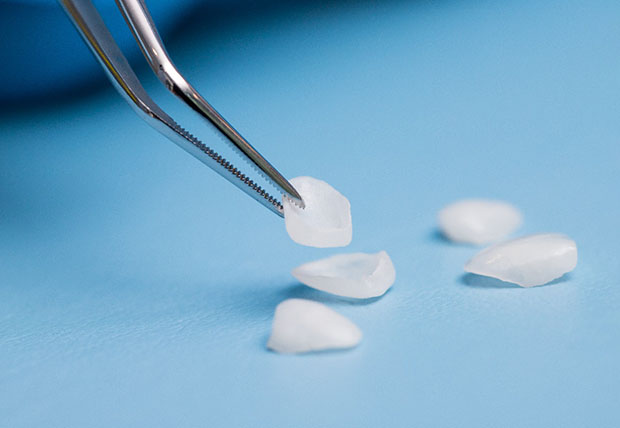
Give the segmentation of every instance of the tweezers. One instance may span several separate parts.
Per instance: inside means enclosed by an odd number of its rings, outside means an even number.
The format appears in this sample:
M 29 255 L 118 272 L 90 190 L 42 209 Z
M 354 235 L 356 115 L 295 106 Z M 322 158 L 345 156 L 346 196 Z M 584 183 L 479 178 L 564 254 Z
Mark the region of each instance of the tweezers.
M 115 41 L 92 2 L 88 0 L 59 0 L 59 1 L 117 90 L 142 118 L 150 125 L 247 194 L 279 216 L 283 216 L 283 207 L 280 200 L 271 195 L 247 175 L 179 125 L 150 98 Z M 277 189 L 283 198 L 287 198 L 300 207 L 304 207 L 304 201 L 294 187 L 203 98 L 181 74 L 170 59 L 147 8 L 143 0 L 115 0 L 118 6 L 153 71 L 166 88 L 213 126 L 240 157 L 249 162 L 263 178 Z

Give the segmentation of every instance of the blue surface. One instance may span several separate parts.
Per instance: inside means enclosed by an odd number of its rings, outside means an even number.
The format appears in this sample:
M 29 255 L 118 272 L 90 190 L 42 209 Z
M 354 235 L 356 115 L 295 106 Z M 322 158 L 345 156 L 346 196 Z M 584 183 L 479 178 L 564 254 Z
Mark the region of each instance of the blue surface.
M 311 175 L 327 180 L 351 199 L 355 238 L 348 249 L 322 250 L 297 246 L 286 235 L 283 222 L 143 124 L 111 89 L 50 109 L 5 113 L 0 124 L 0 426 L 5 427 L 505 427 L 616 427 L 620 425 L 620 266 L 618 255 L 620 136 L 620 1 L 559 0 L 507 2 L 464 1 L 302 4 L 232 16 L 221 26 L 203 16 L 168 46 L 182 71 L 286 176 Z M 435 214 L 445 203 L 468 196 L 499 197 L 522 208 L 526 221 L 519 233 L 562 232 L 576 239 L 581 256 L 576 271 L 554 285 L 525 289 L 463 275 L 462 266 L 477 248 L 447 244 L 435 232 Z M 273 310 L 287 296 L 321 300 L 355 321 L 366 334 L 362 346 L 349 352 L 285 357 L 264 350 Z M 377 302 L 357 304 L 315 292 L 296 283 L 288 271 L 299 263 L 344 251 L 389 251 L 398 271 L 394 288 Z M 200 133 L 199 123 L 144 74 L 162 104 Z

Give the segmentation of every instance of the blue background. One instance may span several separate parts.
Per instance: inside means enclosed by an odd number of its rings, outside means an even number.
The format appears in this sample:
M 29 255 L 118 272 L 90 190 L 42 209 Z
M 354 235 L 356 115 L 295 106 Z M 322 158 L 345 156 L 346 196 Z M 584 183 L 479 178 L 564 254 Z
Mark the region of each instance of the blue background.
M 169 51 L 189 80 L 287 176 L 310 175 L 327 180 L 351 199 L 355 239 L 348 249 L 320 250 L 298 246 L 288 238 L 282 221 L 141 122 L 110 86 L 37 107 L 6 104 L 0 120 L 0 427 L 380 427 L 616 427 L 620 425 L 620 265 L 618 256 L 620 197 L 620 3 L 616 0 L 526 0 L 520 1 L 450 0 L 273 4 L 197 10 L 191 23 L 166 34 Z M 462 266 L 478 249 L 446 243 L 435 230 L 435 212 L 454 199 L 474 196 L 508 199 L 523 210 L 526 222 L 519 233 L 565 232 L 578 242 L 580 257 L 576 271 L 551 285 L 527 289 L 463 274 Z M 356 322 L 366 335 L 360 347 L 348 352 L 292 356 L 273 355 L 264 348 L 275 306 L 289 296 L 323 301 Z M 386 249 L 398 270 L 395 286 L 385 297 L 370 303 L 354 303 L 310 290 L 294 281 L 288 271 L 302 262 L 345 251 L 376 251 Z M 209 141 L 217 141 L 141 67 L 146 86 L 173 116 Z

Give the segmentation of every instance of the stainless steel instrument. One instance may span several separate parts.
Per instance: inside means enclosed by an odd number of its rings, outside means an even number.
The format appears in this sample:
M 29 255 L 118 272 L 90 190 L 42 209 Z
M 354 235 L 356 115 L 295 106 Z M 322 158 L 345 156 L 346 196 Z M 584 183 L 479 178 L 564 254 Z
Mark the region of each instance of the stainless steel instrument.
M 283 208 L 279 199 L 269 194 L 252 179 L 179 125 L 150 98 L 118 46 L 95 7 L 90 0 L 58 0 L 73 22 L 118 91 L 142 118 L 150 125 L 247 194 L 279 216 L 283 216 Z M 117 4 L 153 71 L 166 88 L 196 112 L 224 136 L 225 141 L 243 158 L 249 162 L 255 169 L 284 196 L 303 208 L 303 200 L 294 187 L 202 97 L 182 75 L 175 66 L 168 55 L 147 8 L 143 0 L 116 0 Z

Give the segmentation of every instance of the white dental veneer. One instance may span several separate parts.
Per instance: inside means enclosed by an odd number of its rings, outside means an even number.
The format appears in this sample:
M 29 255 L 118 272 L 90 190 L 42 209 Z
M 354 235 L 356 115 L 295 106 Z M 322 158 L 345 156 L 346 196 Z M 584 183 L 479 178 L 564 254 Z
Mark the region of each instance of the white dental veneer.
M 492 246 L 482 251 L 472 258 L 465 266 L 465 271 L 480 275 L 492 277 L 517 284 L 523 287 L 528 287 L 545 284 L 571 271 L 576 267 L 578 256 L 576 243 L 565 235 L 557 234 L 536 234 L 512 240 Z
M 384 251 L 375 254 L 355 253 L 337 255 L 304 264 L 299 266 L 292 270 L 292 275 L 302 283 L 319 290 L 341 296 L 364 299 L 381 296 L 391 287 L 395 280 L 395 270 L 389 255 Z
M 354 347 L 361 341 L 362 332 L 353 322 L 324 305 L 318 302 L 302 299 L 288 299 L 279 304 L 276 308 L 272 326 L 272 332 L 267 344 L 268 349 L 281 353 L 300 353 L 338 349 L 344 349 Z
M 444 236 L 455 242 L 479 245 L 497 241 L 506 237 L 519 227 L 522 222 L 522 216 L 519 210 L 509 203 L 495 200 L 477 199 L 466 199 L 451 204 L 443 208 L 438 215 L 439 226 Z
M 349 200 L 326 182 L 310 177 L 297 177 L 289 180 L 304 200 L 305 208 L 302 209 L 286 198 L 283 199 L 284 214 L 286 230 L 293 241 L 303 245 L 322 248 L 331 247 L 339 247 L 348 245 L 352 239 L 352 224 Z

